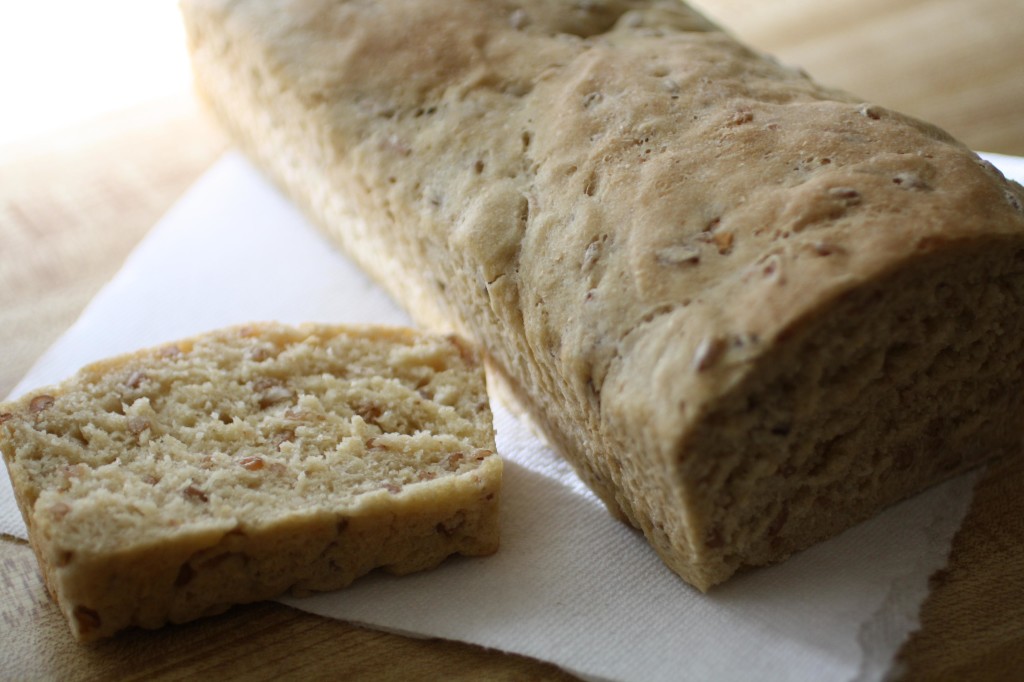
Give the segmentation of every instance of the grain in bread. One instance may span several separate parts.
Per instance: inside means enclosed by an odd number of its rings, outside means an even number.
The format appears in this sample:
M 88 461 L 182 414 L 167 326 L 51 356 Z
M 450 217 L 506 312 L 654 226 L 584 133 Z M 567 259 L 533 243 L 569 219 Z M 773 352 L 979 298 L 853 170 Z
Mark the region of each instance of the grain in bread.
M 183 4 L 199 91 L 243 148 L 423 325 L 466 333 L 480 343 L 497 373 L 612 511 L 640 529 L 667 564 L 701 590 L 727 578 L 742 566 L 770 563 L 842 530 L 908 495 L 991 457 L 1021 450 L 1024 357 L 1024 191 L 939 129 L 827 87 L 740 44 L 683 4 L 669 0 L 429 0 L 236 2 L 188 0 Z
M 40 389 L 0 408 L 0 444 L 46 583 L 79 640 L 91 640 L 133 625 L 149 628 L 220 612 L 232 605 L 293 593 L 333 590 L 378 567 L 398 575 L 434 567 L 450 554 L 485 555 L 497 550 L 501 463 L 497 455 L 483 371 L 475 352 L 458 339 L 393 328 L 260 324 L 223 330 L 91 365 L 61 385 Z

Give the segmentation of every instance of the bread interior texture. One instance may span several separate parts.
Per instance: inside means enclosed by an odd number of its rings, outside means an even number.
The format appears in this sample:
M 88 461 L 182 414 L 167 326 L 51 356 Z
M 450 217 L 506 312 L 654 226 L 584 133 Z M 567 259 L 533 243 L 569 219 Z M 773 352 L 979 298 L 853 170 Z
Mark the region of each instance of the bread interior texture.
M 474 351 L 460 339 L 385 327 L 255 324 L 220 331 L 91 365 L 65 383 L 37 391 L 0 408 L 0 442 L 32 542 L 49 587 L 79 639 L 95 639 L 130 625 L 154 627 L 223 611 L 231 605 L 290 593 L 339 589 L 376 567 L 399 575 L 434 567 L 450 554 L 485 555 L 497 550 L 500 473 L 483 371 Z
M 994 240 L 962 245 L 938 257 L 924 257 L 843 296 L 818 317 L 797 324 L 784 333 L 791 337 L 759 361 L 760 368 L 713 405 L 678 447 L 678 465 L 683 489 L 693 491 L 690 516 L 706 522 L 688 530 L 688 541 L 703 546 L 710 573 L 773 562 L 832 535 L 901 498 L 923 482 L 936 483 L 992 457 L 1020 451 L 1024 418 L 1024 306 L 1024 246 L 1012 241 Z

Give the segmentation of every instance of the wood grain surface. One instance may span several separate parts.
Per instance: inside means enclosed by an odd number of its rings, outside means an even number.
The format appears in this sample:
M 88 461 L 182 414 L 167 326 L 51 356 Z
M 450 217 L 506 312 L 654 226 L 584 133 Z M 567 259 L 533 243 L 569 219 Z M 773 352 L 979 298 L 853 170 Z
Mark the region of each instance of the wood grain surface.
M 0 395 L 5 395 L 34 361 L 73 321 L 145 232 L 229 144 L 187 97 L 155 102 L 68 130 L 0 150 Z M 94 646 L 76 645 L 45 591 L 28 545 L 13 538 L 0 538 L 0 679 L 181 679 L 215 675 L 224 679 L 571 679 L 551 665 L 458 643 L 413 639 L 367 630 L 269 604 L 242 607 L 215 618 L 153 632 L 134 631 Z M 836 0 L 824 4 L 807 0 L 699 0 L 694 3 L 748 42 L 805 68 L 821 80 L 859 93 L 866 99 L 935 121 L 975 148 L 1024 155 L 1024 4 L 1013 0 Z M 949 565 L 933 578 L 933 591 L 921 611 L 922 628 L 909 639 L 898 656 L 896 672 L 908 679 L 1013 679 L 1024 666 L 1024 461 L 997 464 L 978 485 L 972 509 L 954 544 Z

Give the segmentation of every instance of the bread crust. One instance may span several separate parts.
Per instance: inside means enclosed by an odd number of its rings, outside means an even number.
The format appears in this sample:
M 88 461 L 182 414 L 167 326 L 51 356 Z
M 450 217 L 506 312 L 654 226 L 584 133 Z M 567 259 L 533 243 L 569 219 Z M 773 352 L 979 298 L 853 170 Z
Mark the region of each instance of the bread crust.
M 687 581 L 704 590 L 745 566 L 776 561 L 964 468 L 1019 446 L 1021 350 L 1007 339 L 1021 332 L 1024 190 L 937 128 L 829 88 L 742 45 L 682 3 L 655 0 L 446 2 L 291 0 L 254 4 L 188 0 L 184 5 L 199 90 L 244 149 L 422 324 L 475 337 L 534 418 L 612 511 L 642 530 L 661 557 Z M 863 338 L 872 388 L 830 384 L 799 368 L 861 361 L 847 340 L 861 320 L 874 333 Z M 816 399 L 825 416 L 849 404 L 854 441 L 815 420 Z M 895 384 L 881 377 L 907 345 L 914 370 Z M 988 448 L 955 451 L 982 433 Z M 1004 342 L 963 345 L 978 334 Z M 858 481 L 855 494 L 842 486 L 851 475 Z M 754 396 L 789 411 L 752 404 Z M 960 366 L 947 357 L 955 347 L 963 356 Z M 955 383 L 973 371 L 984 379 Z M 948 380 L 914 382 L 933 373 Z M 944 399 L 946 409 L 922 409 Z

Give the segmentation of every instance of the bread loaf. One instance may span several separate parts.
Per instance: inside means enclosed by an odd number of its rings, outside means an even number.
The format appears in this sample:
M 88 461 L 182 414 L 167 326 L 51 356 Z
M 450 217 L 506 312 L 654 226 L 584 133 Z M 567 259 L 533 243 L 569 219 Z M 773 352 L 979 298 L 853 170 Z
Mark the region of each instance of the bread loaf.
M 93 640 L 132 625 L 150 628 L 221 612 L 229 606 L 292 593 L 334 590 L 379 566 L 397 575 L 434 567 L 450 554 L 485 555 L 497 550 L 501 463 L 496 454 L 482 367 L 472 350 L 454 338 L 429 336 L 401 329 L 263 324 L 225 330 L 92 365 L 62 385 L 38 390 L 0 408 L 0 444 L 45 582 L 79 640 Z
M 491 365 L 610 510 L 641 530 L 668 565 L 700 590 L 724 580 L 741 567 L 774 562 L 844 529 L 913 493 L 991 457 L 1021 450 L 1024 357 L 1024 190 L 937 128 L 836 91 L 743 46 L 683 4 L 669 0 L 380 0 L 185 1 L 184 10 L 199 91 L 245 150 L 424 326 L 467 333 L 484 348 Z

